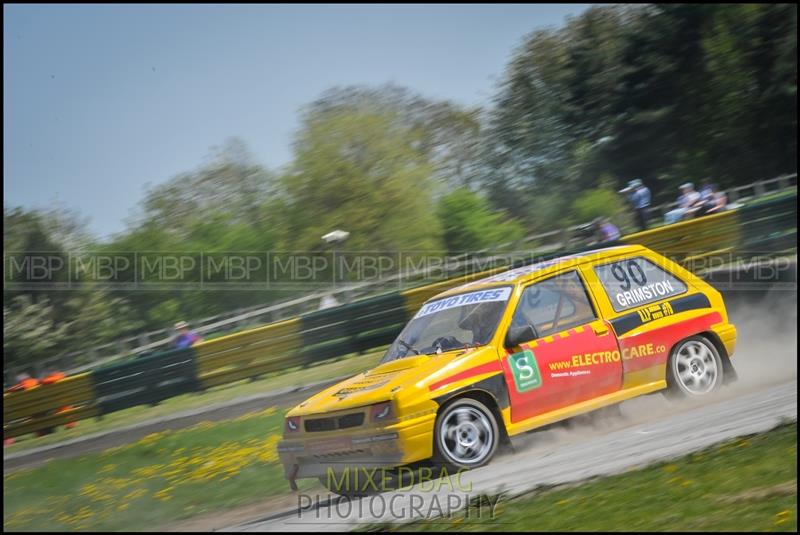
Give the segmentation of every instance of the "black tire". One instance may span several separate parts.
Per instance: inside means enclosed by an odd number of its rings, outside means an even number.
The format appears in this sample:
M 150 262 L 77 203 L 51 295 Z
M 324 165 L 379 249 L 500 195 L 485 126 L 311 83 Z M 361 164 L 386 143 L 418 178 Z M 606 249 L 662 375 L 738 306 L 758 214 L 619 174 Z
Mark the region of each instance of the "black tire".
M 497 450 L 500 439 L 500 431 L 496 417 L 492 410 L 478 400 L 470 398 L 460 398 L 444 406 L 437 416 L 434 428 L 434 457 L 437 462 L 454 469 L 473 469 L 487 464 L 493 457 Z
M 721 388 L 724 378 L 724 366 L 718 351 L 712 342 L 702 335 L 695 335 L 680 341 L 672 350 L 667 365 L 667 378 L 668 388 L 666 392 L 667 396 L 673 398 L 701 398 L 715 393 Z

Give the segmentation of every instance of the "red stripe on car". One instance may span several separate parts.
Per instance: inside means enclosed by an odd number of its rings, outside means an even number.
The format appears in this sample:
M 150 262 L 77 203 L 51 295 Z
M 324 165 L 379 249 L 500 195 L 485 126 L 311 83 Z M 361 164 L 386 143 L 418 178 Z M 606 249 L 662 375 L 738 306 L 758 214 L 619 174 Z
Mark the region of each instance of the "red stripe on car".
M 499 361 L 491 361 L 479 366 L 469 369 L 446 378 L 440 381 L 433 383 L 428 387 L 430 391 L 436 390 L 448 384 L 462 380 L 470 377 L 493 372 L 501 372 L 502 370 Z

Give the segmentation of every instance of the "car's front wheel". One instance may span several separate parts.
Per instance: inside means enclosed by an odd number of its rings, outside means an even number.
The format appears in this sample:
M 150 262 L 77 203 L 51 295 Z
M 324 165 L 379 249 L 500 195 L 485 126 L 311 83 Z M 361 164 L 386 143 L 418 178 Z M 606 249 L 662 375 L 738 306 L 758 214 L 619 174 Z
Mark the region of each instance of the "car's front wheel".
M 499 431 L 498 424 L 493 412 L 480 401 L 469 398 L 461 398 L 444 407 L 437 418 L 435 426 L 435 447 L 438 459 L 451 466 L 461 469 L 469 469 L 481 466 L 489 462 L 497 449 L 499 441 Z
M 717 348 L 706 338 L 698 335 L 690 337 L 677 344 L 673 350 L 669 362 L 668 384 L 670 393 L 686 397 L 701 397 L 715 392 L 721 387 L 723 380 L 723 364 Z

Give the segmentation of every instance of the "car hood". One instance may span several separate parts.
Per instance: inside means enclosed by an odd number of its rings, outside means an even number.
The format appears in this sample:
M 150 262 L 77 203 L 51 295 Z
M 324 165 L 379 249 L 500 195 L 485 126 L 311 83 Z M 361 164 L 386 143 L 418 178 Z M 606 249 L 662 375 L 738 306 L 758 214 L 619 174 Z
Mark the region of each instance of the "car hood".
M 456 362 L 484 351 L 495 351 L 491 348 L 485 346 L 478 348 L 460 349 L 439 354 L 411 356 L 385 363 L 336 384 L 312 396 L 289 411 L 288 416 L 304 416 L 361 407 L 389 400 L 401 389 L 409 385 L 423 387 L 424 383 L 433 381 L 439 370 L 453 366 Z

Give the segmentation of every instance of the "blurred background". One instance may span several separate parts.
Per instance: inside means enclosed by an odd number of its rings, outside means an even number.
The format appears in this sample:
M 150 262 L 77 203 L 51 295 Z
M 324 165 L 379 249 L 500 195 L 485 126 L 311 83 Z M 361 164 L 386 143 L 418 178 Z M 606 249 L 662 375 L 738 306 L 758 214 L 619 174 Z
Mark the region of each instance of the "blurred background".
M 797 6 L 788 4 L 534 5 L 5 5 L 4 10 L 4 530 L 209 530 L 239 526 L 266 530 L 265 515 L 296 506 L 277 455 L 287 409 L 329 385 L 372 367 L 423 302 L 447 288 L 525 263 L 603 244 L 642 243 L 700 274 L 722 292 L 740 341 L 734 361 L 741 381 L 708 402 L 670 404 L 659 395 L 627 401 L 621 415 L 528 434 L 513 454 L 480 473 L 522 475 L 531 486 L 571 465 L 581 478 L 630 463 L 688 452 L 691 456 L 511 504 L 495 529 L 796 530 L 796 422 L 756 437 L 743 437 L 796 419 Z M 304 481 L 300 492 L 326 492 L 314 481 Z M 556 471 L 541 468 L 563 458 Z

